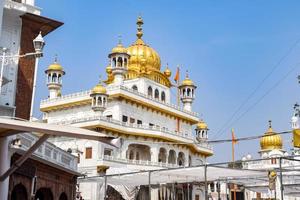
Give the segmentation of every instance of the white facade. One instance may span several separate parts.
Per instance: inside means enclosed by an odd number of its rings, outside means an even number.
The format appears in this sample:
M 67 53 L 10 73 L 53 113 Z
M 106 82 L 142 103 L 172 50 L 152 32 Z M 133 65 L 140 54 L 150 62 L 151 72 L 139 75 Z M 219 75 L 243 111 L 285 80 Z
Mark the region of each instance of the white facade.
M 162 73 L 157 70 L 159 60 L 153 50 L 144 45 L 140 35 L 135 45 L 141 45 L 141 48 L 148 48 L 145 52 L 151 56 L 142 61 L 143 65 L 130 66 L 132 60 L 126 60 L 133 55 L 127 54 L 121 43 L 109 54 L 111 70 L 115 80 L 108 82 L 105 87 L 99 84 L 91 90 L 56 97 L 42 100 L 40 107 L 43 114 L 43 120 L 48 123 L 65 124 L 92 129 L 104 133 L 109 136 L 121 138 L 121 145 L 119 149 L 94 141 L 63 138 L 53 138 L 52 141 L 61 148 L 72 150 L 79 158 L 78 168 L 80 172 L 89 176 L 98 175 L 97 166 L 109 166 L 107 173 L 119 173 L 133 171 L 197 165 L 205 163 L 207 157 L 212 155 L 213 151 L 207 142 L 207 136 L 198 141 L 193 127 L 199 122 L 198 114 L 189 109 L 171 104 L 171 84 L 167 85 L 171 72 Z M 80 191 L 83 198 L 88 200 L 99 199 L 103 194 L 100 190 L 102 183 L 91 183 L 80 183 Z M 105 108 L 100 110 L 94 109 L 95 101 L 94 96 L 106 94 L 108 100 L 104 102 Z M 126 76 L 129 71 L 138 67 L 149 72 L 139 76 L 132 75 Z M 194 186 L 193 199 L 200 193 L 201 188 Z M 158 199 L 158 190 L 154 190 L 152 199 Z M 145 70 L 146 63 L 154 63 L 156 67 L 152 66 Z M 134 59 L 140 59 L 138 54 Z M 151 78 L 151 73 L 157 73 Z M 115 62 L 120 59 L 120 63 Z

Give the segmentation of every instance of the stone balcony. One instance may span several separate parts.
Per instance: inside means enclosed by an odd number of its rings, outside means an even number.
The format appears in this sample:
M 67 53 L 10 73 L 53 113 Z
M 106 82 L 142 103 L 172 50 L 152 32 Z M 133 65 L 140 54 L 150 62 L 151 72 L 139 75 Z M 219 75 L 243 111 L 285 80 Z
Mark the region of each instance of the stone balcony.
M 60 167 L 65 170 L 75 172 L 77 172 L 77 157 L 59 148 L 53 144 L 48 142 L 44 142 L 33 154 L 33 156 L 44 161 L 49 163 L 50 165 L 54 165 Z M 22 153 L 28 150 L 38 139 L 38 137 L 32 134 L 28 133 L 21 133 L 23 134 L 18 134 L 15 139 L 20 139 L 20 141 L 19 145 L 12 145 L 11 144 L 10 149 L 14 152 Z
M 60 121 L 56 123 L 62 125 L 71 124 L 80 127 L 85 127 L 99 125 L 99 124 L 108 129 L 110 128 L 115 130 L 118 129 L 124 132 L 129 132 L 133 134 L 136 133 L 141 133 L 146 134 L 150 136 L 157 136 L 164 137 L 167 139 L 179 141 L 185 143 L 193 144 L 197 146 L 201 150 L 205 152 L 213 153 L 213 149 L 211 145 L 204 141 L 202 142 L 196 142 L 195 137 L 191 133 L 189 134 L 178 132 L 171 131 L 163 127 L 159 127 L 146 125 L 127 123 L 123 122 L 106 117 L 102 116 L 93 116 L 91 117 L 86 117 L 69 120 Z
M 197 123 L 199 119 L 198 118 L 199 114 L 198 113 L 185 110 L 182 107 L 152 98 L 144 94 L 127 87 L 123 86 L 108 86 L 107 89 L 108 93 L 110 96 L 119 95 L 130 97 L 133 99 L 135 99 L 140 102 L 147 102 L 156 107 L 162 110 L 164 110 L 170 112 L 174 115 L 176 115 L 187 118 L 191 120 L 196 123 Z M 63 109 L 64 105 L 66 105 L 77 102 L 85 102 L 90 100 L 90 90 L 86 91 L 83 91 L 66 95 L 52 99 L 46 99 L 41 101 L 40 106 L 41 111 L 47 111 L 47 109 L 61 106 Z

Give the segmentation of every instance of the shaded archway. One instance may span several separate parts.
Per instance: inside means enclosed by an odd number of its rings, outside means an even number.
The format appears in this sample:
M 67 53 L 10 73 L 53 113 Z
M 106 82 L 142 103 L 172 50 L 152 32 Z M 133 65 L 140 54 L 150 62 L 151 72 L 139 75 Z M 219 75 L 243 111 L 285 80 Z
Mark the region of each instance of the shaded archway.
M 185 164 L 185 156 L 183 152 L 179 152 L 178 156 L 177 163 L 179 166 L 184 166 Z
M 59 200 L 68 200 L 67 196 L 65 192 L 61 193 L 61 194 L 59 198 Z
M 161 162 L 166 163 L 167 157 L 166 153 L 166 149 L 164 148 L 160 148 L 158 157 L 158 161 Z
M 170 150 L 169 152 L 168 163 L 172 164 L 176 164 L 176 152 L 174 150 Z
M 146 145 L 138 144 L 131 144 L 128 146 L 128 150 L 130 153 L 127 158 L 131 159 L 132 160 L 146 160 L 150 161 L 151 159 L 150 147 Z
M 12 191 L 11 196 L 11 200 L 27 200 L 28 198 L 27 199 L 28 195 L 27 197 L 27 191 L 24 185 L 20 183 L 21 184 L 16 185 Z
M 41 189 L 37 190 L 35 197 L 35 200 L 53 200 L 53 195 L 50 188 L 39 188 Z

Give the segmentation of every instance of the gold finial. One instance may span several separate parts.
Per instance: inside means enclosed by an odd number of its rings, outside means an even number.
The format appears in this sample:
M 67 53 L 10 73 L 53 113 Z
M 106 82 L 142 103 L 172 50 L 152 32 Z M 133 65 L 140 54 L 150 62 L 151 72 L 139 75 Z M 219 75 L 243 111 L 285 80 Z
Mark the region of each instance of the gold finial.
M 118 36 L 118 44 L 121 45 L 122 45 L 122 35 L 120 33 Z
M 143 20 L 140 14 L 139 16 L 136 23 L 137 25 L 137 34 L 136 34 L 139 40 L 140 39 L 141 39 L 143 35 L 142 26 L 144 23 L 143 24 Z
M 186 79 L 189 79 L 188 69 L 187 71 L 186 69 Z
M 102 84 L 102 77 L 103 76 L 99 75 L 99 84 Z
M 57 63 L 58 61 L 58 56 L 59 55 L 55 54 L 54 61 L 54 63 Z
M 272 128 L 272 121 L 270 120 L 268 121 L 269 125 L 269 128 Z

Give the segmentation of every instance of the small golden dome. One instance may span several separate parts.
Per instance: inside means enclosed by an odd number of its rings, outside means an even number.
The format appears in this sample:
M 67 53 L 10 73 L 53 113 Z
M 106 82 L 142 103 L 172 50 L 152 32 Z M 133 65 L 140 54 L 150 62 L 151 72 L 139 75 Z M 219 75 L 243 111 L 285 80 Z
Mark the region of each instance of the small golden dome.
M 167 67 L 169 66 L 167 66 L 164 72 L 164 74 L 168 77 L 170 77 L 172 73 L 170 69 Z
M 112 72 L 112 68 L 109 64 L 106 68 L 106 72 L 107 74 L 111 74 Z
M 91 94 L 106 94 L 107 90 L 106 89 L 102 84 L 100 81 L 92 90 Z
M 182 82 L 180 86 L 194 86 L 195 87 L 194 83 L 193 82 L 189 77 L 187 73 L 186 76 L 186 77 Z
M 261 151 L 262 150 L 269 150 L 278 149 L 282 149 L 282 139 L 280 135 L 276 134 L 273 130 L 271 125 L 271 121 L 269 121 L 269 127 L 267 131 L 264 135 L 260 140 Z
M 64 75 L 65 73 L 62 66 L 58 63 L 57 58 L 57 56 L 55 56 L 55 58 L 54 62 L 50 65 L 48 67 L 45 72 L 47 73 L 49 71 L 61 71 Z
M 121 42 L 119 42 L 117 46 L 112 49 L 112 53 L 127 53 L 127 49 L 123 46 Z
M 206 123 L 202 120 L 200 120 L 196 126 L 197 126 L 197 129 L 208 129 L 208 127 Z
M 127 52 L 130 56 L 128 70 L 133 70 L 139 72 L 140 72 L 142 68 L 145 68 L 145 71 L 149 72 L 154 71 L 160 71 L 161 63 L 160 58 L 157 52 L 152 48 L 149 45 L 145 44 L 143 40 L 141 39 L 143 35 L 142 29 L 143 21 L 141 17 L 142 16 L 139 16 L 137 22 L 137 27 L 138 25 L 137 32 L 137 37 L 138 37 L 134 44 L 133 44 L 127 48 Z

